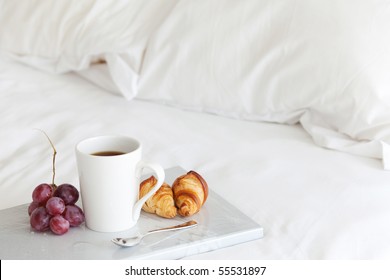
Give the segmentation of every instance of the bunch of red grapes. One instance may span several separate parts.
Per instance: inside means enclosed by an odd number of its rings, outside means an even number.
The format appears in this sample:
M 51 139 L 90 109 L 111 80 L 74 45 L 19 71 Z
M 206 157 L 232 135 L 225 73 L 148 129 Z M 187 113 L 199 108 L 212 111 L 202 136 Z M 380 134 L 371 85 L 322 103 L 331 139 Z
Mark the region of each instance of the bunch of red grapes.
M 52 184 L 40 184 L 33 190 L 32 197 L 33 201 L 28 208 L 28 213 L 30 216 L 30 221 L 31 227 L 37 231 L 42 232 L 49 230 L 58 235 L 66 234 L 70 227 L 76 227 L 80 225 L 86 220 L 82 209 L 75 204 L 79 197 L 79 192 L 73 185 L 67 184 L 62 184 L 57 187 Z

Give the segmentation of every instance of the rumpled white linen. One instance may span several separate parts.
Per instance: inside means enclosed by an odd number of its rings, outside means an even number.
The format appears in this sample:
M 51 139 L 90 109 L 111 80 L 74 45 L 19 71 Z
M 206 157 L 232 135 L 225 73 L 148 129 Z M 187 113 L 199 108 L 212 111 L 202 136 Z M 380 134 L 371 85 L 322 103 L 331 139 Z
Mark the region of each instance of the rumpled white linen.
M 74 0 L 61 0 L 57 1 L 45 0 L 18 1 L 4 0 L 0 2 L 0 54 L 51 73 L 64 73 L 72 71 L 84 71 L 97 64 L 104 62 L 107 69 L 108 78 L 115 86 L 113 91 L 119 91 L 128 98 L 132 98 L 136 95 L 138 79 L 143 56 L 149 36 L 166 16 L 177 1 L 173 0 L 163 1 L 146 1 L 132 0 L 110 1 L 86 0 L 81 2 Z M 94 80 L 99 84 L 100 80 Z
M 0 209 L 31 202 L 33 188 L 43 182 L 50 182 L 52 174 L 52 150 L 44 135 L 32 128 L 40 128 L 47 132 L 57 149 L 56 168 L 56 184 L 70 183 L 79 188 L 74 148 L 78 141 L 88 137 L 104 134 L 123 134 L 137 138 L 142 142 L 145 159 L 159 163 L 165 168 L 179 165 L 188 170 L 193 169 L 203 175 L 212 190 L 264 227 L 264 238 L 198 255 L 188 256 L 184 259 L 334 259 L 389 259 L 390 213 L 390 173 L 381 171 L 380 161 L 321 148 L 313 144 L 310 136 L 298 125 L 286 125 L 245 121 L 188 111 L 139 100 L 128 101 L 119 96 L 113 95 L 72 73 L 61 75 L 45 73 L 26 66 L 0 60 Z
M 225 0 L 203 1 L 147 1 L 137 0 L 107 1 L 87 0 L 82 2 L 63 0 L 20 1 L 2 0 L 0 12 L 0 54 L 50 72 L 62 73 L 74 71 L 105 89 L 130 99 L 136 98 L 192 110 L 211 113 L 238 119 L 293 124 L 301 123 L 317 145 L 366 157 L 382 159 L 384 168 L 389 169 L 390 158 L 387 152 L 390 141 L 390 84 L 388 78 L 390 63 L 390 8 L 388 1 L 345 0 L 340 2 L 316 0 L 290 1 Z
M 300 123 L 318 145 L 358 155 L 382 159 L 387 170 L 389 157 L 383 147 L 390 144 L 390 84 L 387 73 L 390 66 L 390 8 L 388 1 L 270 1 L 222 1 L 185 1 L 179 3 L 149 40 L 140 78 L 138 98 L 194 110 L 208 112 L 240 119 L 293 124 Z

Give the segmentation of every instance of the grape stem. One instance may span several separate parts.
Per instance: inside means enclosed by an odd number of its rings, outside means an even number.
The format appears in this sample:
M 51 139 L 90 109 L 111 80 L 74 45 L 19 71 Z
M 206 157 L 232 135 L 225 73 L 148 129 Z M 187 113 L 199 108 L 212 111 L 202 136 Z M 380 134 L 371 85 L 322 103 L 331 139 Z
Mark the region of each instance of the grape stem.
M 46 132 L 40 129 L 36 128 L 35 129 L 41 132 L 45 135 L 49 142 L 53 150 L 53 154 L 52 167 L 52 185 L 55 186 L 54 182 L 55 180 L 55 161 L 57 152 L 54 146 L 54 145 L 49 137 L 46 133 Z

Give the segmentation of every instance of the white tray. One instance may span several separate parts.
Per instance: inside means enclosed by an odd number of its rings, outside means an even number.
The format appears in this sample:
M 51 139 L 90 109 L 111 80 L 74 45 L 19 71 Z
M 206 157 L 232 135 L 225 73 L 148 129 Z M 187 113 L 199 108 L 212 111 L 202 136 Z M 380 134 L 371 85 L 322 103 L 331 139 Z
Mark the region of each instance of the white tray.
M 261 238 L 263 237 L 263 228 L 226 201 L 220 196 L 212 191 L 212 186 L 209 186 L 209 198 L 199 213 L 189 218 L 178 217 L 171 219 L 165 219 L 142 211 L 140 219 L 136 227 L 130 230 L 117 233 L 101 233 L 90 230 L 83 225 L 76 228 L 72 228 L 64 235 L 58 236 L 50 232 L 44 233 L 35 232 L 31 230 L 27 211 L 28 205 L 22 205 L 0 211 L 0 259 L 143 259 L 177 259 L 187 256 L 201 253 Z M 128 236 L 153 229 L 175 225 L 192 219 L 197 221 L 199 225 L 195 228 L 176 232 L 158 233 L 145 237 L 140 245 L 130 248 L 121 248 L 109 241 L 115 237 Z M 179 176 L 187 172 L 180 167 L 174 167 L 166 170 L 166 182 L 171 183 Z

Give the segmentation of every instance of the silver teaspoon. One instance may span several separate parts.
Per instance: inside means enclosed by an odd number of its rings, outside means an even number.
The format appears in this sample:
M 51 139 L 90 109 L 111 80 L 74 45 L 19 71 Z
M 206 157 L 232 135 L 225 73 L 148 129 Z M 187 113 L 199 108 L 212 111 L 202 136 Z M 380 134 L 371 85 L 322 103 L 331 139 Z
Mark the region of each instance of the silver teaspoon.
M 114 243 L 119 246 L 126 247 L 130 247 L 138 245 L 144 237 L 150 234 L 154 233 L 179 230 L 191 228 L 197 226 L 197 222 L 192 220 L 191 221 L 180 224 L 175 226 L 158 229 L 149 231 L 144 234 L 133 237 L 127 238 L 115 238 L 111 240 Z

